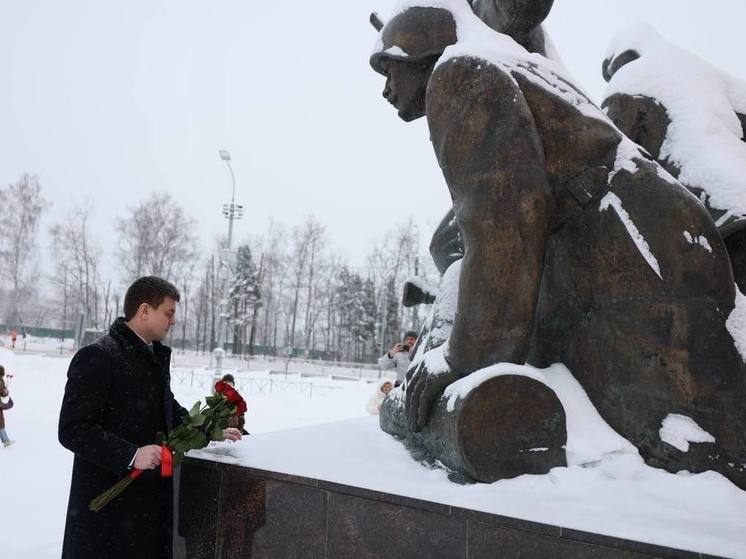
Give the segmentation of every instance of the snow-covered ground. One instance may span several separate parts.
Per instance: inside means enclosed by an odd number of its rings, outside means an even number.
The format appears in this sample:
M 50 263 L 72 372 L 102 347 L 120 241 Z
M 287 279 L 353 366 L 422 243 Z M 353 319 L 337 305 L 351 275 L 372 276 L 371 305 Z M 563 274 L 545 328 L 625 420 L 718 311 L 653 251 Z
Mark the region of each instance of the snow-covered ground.
M 72 463 L 72 454 L 60 446 L 57 440 L 57 422 L 70 356 L 54 356 L 29 353 L 14 353 L 0 347 L 0 362 L 13 377 L 7 380 L 15 406 L 5 413 L 7 433 L 17 443 L 7 448 L 0 447 L 0 483 L 2 498 L 0 509 L 0 559 L 37 559 L 56 558 L 60 557 Z M 334 380 L 328 377 L 301 377 L 297 375 L 273 375 L 260 371 L 230 371 L 235 374 L 238 387 L 248 402 L 246 428 L 254 435 L 261 433 L 365 416 L 365 406 L 376 386 L 363 381 Z M 202 369 L 177 369 L 173 371 L 172 387 L 178 401 L 187 407 L 209 393 L 211 373 Z M 38 344 L 34 350 L 50 349 L 44 344 Z
M 219 443 L 193 455 L 310 477 L 495 513 L 729 557 L 746 558 L 746 494 L 717 473 L 675 475 L 645 466 L 634 452 L 611 452 L 595 462 L 554 469 L 545 476 L 525 476 L 495 483 L 463 486 L 449 482 L 443 470 L 430 470 L 411 460 L 403 446 L 378 428 L 377 419 L 366 415 L 365 406 L 376 385 L 358 380 L 337 380 L 327 377 L 275 374 L 264 371 L 235 371 L 238 388 L 248 399 L 247 429 L 253 434 L 238 443 Z M 3 502 L 0 512 L 1 539 L 0 556 L 16 559 L 45 559 L 59 556 L 63 532 L 72 456 L 56 442 L 56 425 L 69 357 L 14 353 L 0 348 L 0 361 L 14 376 L 8 381 L 16 406 L 6 413 L 7 431 L 17 444 L 0 451 Z M 171 384 L 178 400 L 186 407 L 206 395 L 212 378 L 209 370 L 175 367 Z

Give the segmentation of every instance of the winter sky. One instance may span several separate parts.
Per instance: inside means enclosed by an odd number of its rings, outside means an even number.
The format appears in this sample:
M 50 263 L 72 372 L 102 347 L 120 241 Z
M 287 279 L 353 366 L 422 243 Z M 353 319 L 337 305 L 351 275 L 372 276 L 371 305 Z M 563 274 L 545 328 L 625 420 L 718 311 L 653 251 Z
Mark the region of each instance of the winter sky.
M 371 71 L 367 61 L 376 36 L 367 19 L 373 9 L 385 18 L 397 0 L 328 0 L 320 2 L 254 2 L 231 0 L 119 0 L 1 0 L 0 13 L 0 73 L 6 81 L 0 91 L 0 183 L 14 182 L 23 171 L 39 174 L 47 197 L 53 201 L 44 228 L 74 200 L 90 199 L 96 207 L 93 227 L 108 249 L 114 247 L 113 217 L 154 190 L 169 191 L 198 219 L 203 245 L 227 229 L 220 209 L 230 196 L 230 175 L 216 151 L 230 150 L 237 179 L 237 199 L 247 210 L 236 230 L 238 240 L 264 231 L 271 217 L 290 225 L 311 213 L 328 226 L 329 239 L 355 264 L 360 264 L 371 240 L 396 223 L 414 216 L 426 246 L 431 232 L 450 204 L 447 191 L 431 149 L 424 120 L 405 125 L 381 96 L 384 79 Z M 599 68 L 609 40 L 625 23 L 641 19 L 654 25 L 665 37 L 746 80 L 741 36 L 746 9 L 743 0 L 557 0 L 548 22 L 549 31 L 568 68 L 596 101 L 604 90 Z

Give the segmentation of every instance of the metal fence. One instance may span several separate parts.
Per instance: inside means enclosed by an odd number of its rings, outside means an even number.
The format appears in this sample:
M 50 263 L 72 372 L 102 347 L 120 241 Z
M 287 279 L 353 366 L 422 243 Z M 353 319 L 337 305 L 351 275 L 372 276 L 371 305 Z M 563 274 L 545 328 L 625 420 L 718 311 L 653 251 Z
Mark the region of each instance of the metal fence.
M 19 338 L 21 337 L 24 332 L 30 336 L 45 337 L 58 339 L 63 338 L 70 338 L 74 337 L 74 329 L 61 329 L 36 326 L 28 326 L 17 324 L 0 324 L 0 332 L 5 332 L 16 331 Z
M 279 372 L 279 376 L 285 378 L 275 378 L 271 376 L 266 378 L 247 376 L 238 372 L 234 374 L 237 390 L 244 395 L 256 396 L 267 396 L 274 392 L 294 392 L 300 394 L 307 394 L 311 398 L 333 391 L 342 389 L 342 387 L 317 384 L 311 381 L 291 380 L 286 379 L 290 375 L 300 375 L 300 373 L 291 373 Z M 201 389 L 207 394 L 212 392 L 215 380 L 213 372 L 209 370 L 191 369 L 177 369 L 171 369 L 171 384 Z
M 293 358 L 289 359 L 277 356 L 241 356 L 226 354 L 223 360 L 223 366 L 239 369 L 249 369 L 258 370 L 273 369 L 287 371 L 315 372 L 323 375 L 336 374 L 372 379 L 379 378 L 386 373 L 381 371 L 377 364 L 351 362 L 325 361 Z M 200 354 L 196 352 L 175 350 L 173 354 L 173 365 L 185 368 L 197 368 L 208 364 L 213 366 L 210 353 Z

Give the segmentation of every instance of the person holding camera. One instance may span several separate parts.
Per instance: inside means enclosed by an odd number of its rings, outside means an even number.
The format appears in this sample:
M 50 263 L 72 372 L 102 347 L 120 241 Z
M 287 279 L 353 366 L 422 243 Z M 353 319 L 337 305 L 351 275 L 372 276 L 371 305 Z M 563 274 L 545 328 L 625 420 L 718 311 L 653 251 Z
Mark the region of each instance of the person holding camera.
M 396 373 L 396 380 L 394 386 L 396 387 L 403 383 L 405 379 L 407 370 L 411 361 L 411 352 L 417 340 L 417 332 L 410 330 L 404 334 L 403 343 L 397 343 L 385 354 L 378 359 L 378 367 L 385 370 L 394 370 Z

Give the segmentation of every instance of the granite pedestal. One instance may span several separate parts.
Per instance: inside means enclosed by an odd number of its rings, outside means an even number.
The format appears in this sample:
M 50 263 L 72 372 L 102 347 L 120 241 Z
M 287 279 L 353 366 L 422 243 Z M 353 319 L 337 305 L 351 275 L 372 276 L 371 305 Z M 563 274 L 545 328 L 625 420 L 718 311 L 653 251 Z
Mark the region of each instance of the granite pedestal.
M 259 559 L 318 559 L 369 558 L 403 559 L 572 558 L 636 559 L 649 558 L 698 558 L 711 556 L 486 513 L 313 479 L 189 457 L 182 466 L 179 533 L 186 538 L 186 556 L 190 559 L 246 558 Z

